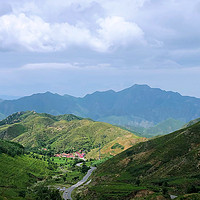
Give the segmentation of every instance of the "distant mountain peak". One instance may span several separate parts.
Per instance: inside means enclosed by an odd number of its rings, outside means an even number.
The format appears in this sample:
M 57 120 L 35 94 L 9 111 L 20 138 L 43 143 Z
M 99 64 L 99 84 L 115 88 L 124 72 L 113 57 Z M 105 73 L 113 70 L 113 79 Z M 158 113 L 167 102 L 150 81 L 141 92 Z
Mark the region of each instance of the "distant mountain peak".
M 152 88 L 146 84 L 133 84 L 135 85 L 131 86 L 131 88 Z
M 42 93 L 37 93 L 30 96 L 25 96 L 28 97 L 42 97 L 40 96 L 47 97 L 60 96 L 62 96 L 56 93 L 53 93 L 49 91 L 46 92 Z M 23 97 L 22 96 L 22 98 L 23 98 Z
M 43 94 L 54 94 L 52 92 L 48 91 Z
M 48 95 L 59 95 L 57 93 L 53 93 L 49 91 L 43 93 L 39 93 L 37 94 Z
M 85 95 L 84 98 L 92 96 L 96 96 L 104 94 L 106 95 L 111 94 L 117 93 L 115 91 L 110 89 L 111 90 L 103 91 L 96 91 L 90 94 Z
M 137 91 L 142 92 L 154 90 L 157 88 L 152 88 L 149 86 L 145 84 L 140 84 L 142 85 L 138 84 L 134 84 L 133 86 L 126 88 L 122 90 L 118 91 L 118 93 L 128 93 L 126 92 L 130 93 L 128 92 L 133 92 Z
M 115 93 L 115 91 L 113 90 L 108 90 L 104 91 L 97 91 L 91 94 L 97 94 L 108 93 L 106 94 L 111 93 Z

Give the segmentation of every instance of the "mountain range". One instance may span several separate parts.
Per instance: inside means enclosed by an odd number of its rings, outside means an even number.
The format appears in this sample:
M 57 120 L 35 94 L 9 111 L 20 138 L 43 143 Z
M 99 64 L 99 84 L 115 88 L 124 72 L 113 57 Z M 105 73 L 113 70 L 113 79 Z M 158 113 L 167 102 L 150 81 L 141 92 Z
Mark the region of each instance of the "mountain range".
M 183 124 L 200 117 L 200 99 L 193 97 L 183 96 L 176 92 L 166 91 L 156 88 L 152 88 L 146 85 L 133 85 L 133 86 L 118 92 L 111 90 L 103 92 L 94 92 L 93 94 L 89 94 L 82 98 L 79 98 L 68 95 L 53 94 L 49 92 L 36 94 L 15 100 L 8 100 L 0 101 L 0 117 L 4 118 L 9 115 L 19 111 L 33 110 L 40 113 L 48 113 L 53 115 L 74 114 L 86 118 L 90 118 L 94 120 L 110 123 L 116 125 L 125 127 L 131 130 L 136 130 L 140 132 L 144 135 L 152 134 L 152 130 L 147 130 L 151 127 L 156 126 L 160 128 L 153 129 L 153 135 L 164 134 L 174 131 L 182 127 Z M 168 124 L 170 128 L 166 130 L 164 124 Z

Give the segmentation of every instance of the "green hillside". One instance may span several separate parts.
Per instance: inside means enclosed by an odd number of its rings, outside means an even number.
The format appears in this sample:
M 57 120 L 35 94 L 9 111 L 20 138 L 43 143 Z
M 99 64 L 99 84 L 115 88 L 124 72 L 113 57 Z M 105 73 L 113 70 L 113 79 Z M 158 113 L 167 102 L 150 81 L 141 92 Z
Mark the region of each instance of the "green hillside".
M 0 139 L 0 154 L 4 153 L 9 155 L 10 156 L 14 157 L 16 155 L 22 155 L 24 152 L 24 147 L 22 145 L 12 142 Z
M 148 139 L 140 137 L 139 137 L 133 134 L 127 134 L 129 135 L 124 135 L 120 137 L 118 137 L 110 142 L 101 147 L 101 158 L 105 158 L 111 156 L 113 156 L 131 147 L 137 143 L 142 142 Z M 92 158 L 94 159 L 99 157 L 99 148 L 94 148 L 96 149 L 92 149 L 87 155 L 87 159 Z
M 196 119 L 191 121 L 184 125 L 183 128 L 186 128 L 195 124 L 198 122 L 200 122 L 200 118 L 198 118 Z
M 159 135 L 162 135 L 170 133 L 175 131 L 181 128 L 185 123 L 181 121 L 170 118 L 171 119 L 164 120 L 166 121 L 161 122 L 155 126 L 148 128 L 144 130 L 142 135 L 149 138 L 152 137 Z
M 75 120 L 79 120 L 83 119 L 83 118 L 75 116 L 76 115 L 69 114 L 54 116 L 49 114 L 43 113 L 37 113 L 34 111 L 28 111 L 26 112 L 18 112 L 11 115 L 4 119 L 5 120 L 0 121 L 0 126 L 8 124 L 13 124 L 19 122 L 21 122 L 25 120 L 27 121 L 30 120 L 31 117 L 39 116 L 42 117 L 46 117 L 56 121 L 63 120 L 70 121 Z
M 36 181 L 41 180 L 48 176 L 49 172 L 47 168 L 47 164 L 45 162 L 35 159 L 31 158 L 26 155 L 23 155 L 24 148 L 20 145 L 15 143 L 3 140 L 0 140 L 0 161 L 1 159 L 0 166 L 0 199 L 7 199 L 12 200 L 16 199 L 22 200 L 20 199 L 25 199 L 24 197 L 28 192 L 27 187 L 29 187 L 33 185 Z M 30 200 L 34 199 L 32 193 L 32 199 L 30 196 Z
M 70 151 L 85 150 L 89 151 L 92 149 L 97 148 L 100 143 L 102 147 L 114 140 L 121 137 L 128 136 L 126 140 L 130 140 L 134 143 L 143 140 L 143 139 L 127 131 L 109 124 L 101 122 L 95 122 L 89 119 L 85 119 L 72 115 L 68 115 L 54 116 L 47 114 L 41 114 L 31 111 L 26 112 L 19 112 L 12 115 L 8 117 L 4 120 L 0 122 L 0 138 L 14 141 L 19 143 L 23 145 L 27 148 L 33 148 L 38 149 L 45 148 L 52 149 L 57 152 L 64 151 Z M 121 152 L 123 149 L 120 150 L 116 152 Z
M 163 135 L 174 132 L 175 131 L 183 127 L 184 124 L 185 126 L 185 123 L 179 120 L 174 119 L 170 118 L 159 123 L 155 125 L 146 123 L 147 122 L 143 121 L 142 122 L 135 125 L 132 125 L 127 122 L 126 124 L 125 120 L 122 124 L 123 119 L 124 118 L 117 118 L 113 116 L 106 119 L 102 120 L 99 121 L 107 121 L 112 124 L 121 124 L 119 127 L 123 128 L 138 135 L 139 136 L 149 138 L 154 137 L 159 135 Z M 112 120 L 114 117 L 115 121 Z M 125 125 L 128 124 L 130 125 Z M 120 121 L 121 119 L 122 121 Z
M 92 182 L 85 191 L 77 192 L 77 197 L 84 193 L 81 198 L 84 199 L 137 199 L 169 199 L 169 194 L 180 195 L 184 195 L 188 193 L 196 193 L 200 191 L 200 173 L 199 169 L 200 165 L 200 122 L 199 122 L 189 127 L 161 137 L 137 144 L 134 146 L 103 163 L 97 170 L 92 179 Z

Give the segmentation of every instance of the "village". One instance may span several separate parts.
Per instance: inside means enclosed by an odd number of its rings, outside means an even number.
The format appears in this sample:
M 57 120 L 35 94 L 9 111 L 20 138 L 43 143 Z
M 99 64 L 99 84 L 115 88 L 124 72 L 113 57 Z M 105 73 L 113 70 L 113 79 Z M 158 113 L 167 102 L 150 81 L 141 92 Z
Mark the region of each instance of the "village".
M 71 153 L 63 153 L 65 152 L 61 153 L 56 153 L 50 156 L 56 157 L 63 158 L 71 158 L 76 159 L 74 158 L 85 160 L 85 157 L 86 155 L 83 150 L 81 150 Z M 49 149 L 47 148 L 42 148 L 40 153 L 44 155 L 46 155 L 47 152 L 49 152 Z M 44 153 L 45 151 L 46 153 Z
M 85 153 L 81 153 L 83 152 L 81 151 L 73 153 L 70 153 L 66 154 L 68 153 L 55 154 L 54 157 L 67 158 L 74 158 L 75 159 L 76 158 L 85 160 L 84 156 L 85 158 Z

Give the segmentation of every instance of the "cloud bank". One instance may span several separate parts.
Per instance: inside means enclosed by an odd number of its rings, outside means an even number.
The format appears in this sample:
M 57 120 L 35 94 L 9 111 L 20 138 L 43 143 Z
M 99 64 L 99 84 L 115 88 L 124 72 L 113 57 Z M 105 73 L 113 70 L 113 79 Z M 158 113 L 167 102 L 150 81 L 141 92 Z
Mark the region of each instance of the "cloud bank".
M 200 18 L 200 4 L 199 0 L 190 1 L 186 0 L 108 0 L 27 0 L 0 0 L 0 94 L 6 94 L 9 90 L 14 95 L 20 95 L 49 90 L 57 92 L 80 95 L 97 90 L 112 89 L 121 89 L 137 83 L 145 83 L 155 87 L 172 90 L 179 91 L 185 94 L 196 96 L 200 93 L 198 86 L 200 82 L 199 76 L 200 68 L 200 28 L 199 24 Z
M 32 0 L 28 1 L 22 0 L 8 0 L 0 2 L 0 48 L 16 50 L 21 48 L 30 51 L 42 52 L 59 51 L 75 46 L 87 47 L 95 51 L 106 52 L 124 46 L 132 46 L 136 48 L 138 45 L 147 45 L 159 47 L 164 46 L 167 48 L 180 48 L 181 46 L 187 49 L 199 45 L 200 42 L 199 37 L 200 29 L 198 25 L 198 21 L 200 17 L 200 2 L 196 0 L 188 2 L 187 0 L 180 1 L 176 0 L 163 1 L 143 0 L 112 0 L 108 1 L 104 0 L 88 0 L 84 1 L 78 0 L 60 0 L 56 1 L 52 0 Z
M 74 2 L 66 1 L 57 1 L 58 4 L 51 0 L 49 1 L 44 1 L 44 5 L 41 7 L 41 1 L 31 1 L 27 3 L 26 1 L 9 1 L 6 5 L 4 4 L 5 10 L 0 17 L 0 49 L 9 49 L 13 50 L 22 49 L 39 52 L 59 51 L 64 50 L 72 46 L 76 46 L 87 47 L 96 51 L 105 52 L 120 46 L 129 45 L 133 43 L 145 42 L 143 37 L 144 33 L 138 25 L 132 21 L 127 21 L 123 16 L 104 16 L 100 13 L 94 13 L 90 10 L 100 7 L 102 11 L 103 9 L 99 3 L 94 1 L 89 1 L 84 4 L 80 1 L 72 1 Z M 12 7 L 12 11 L 7 13 L 6 12 L 6 7 Z M 55 15 L 55 19 L 48 14 Z M 88 16 L 87 16 L 86 12 L 92 13 Z M 53 14 L 49 10 L 54 10 Z M 93 19 L 89 19 L 92 15 Z

